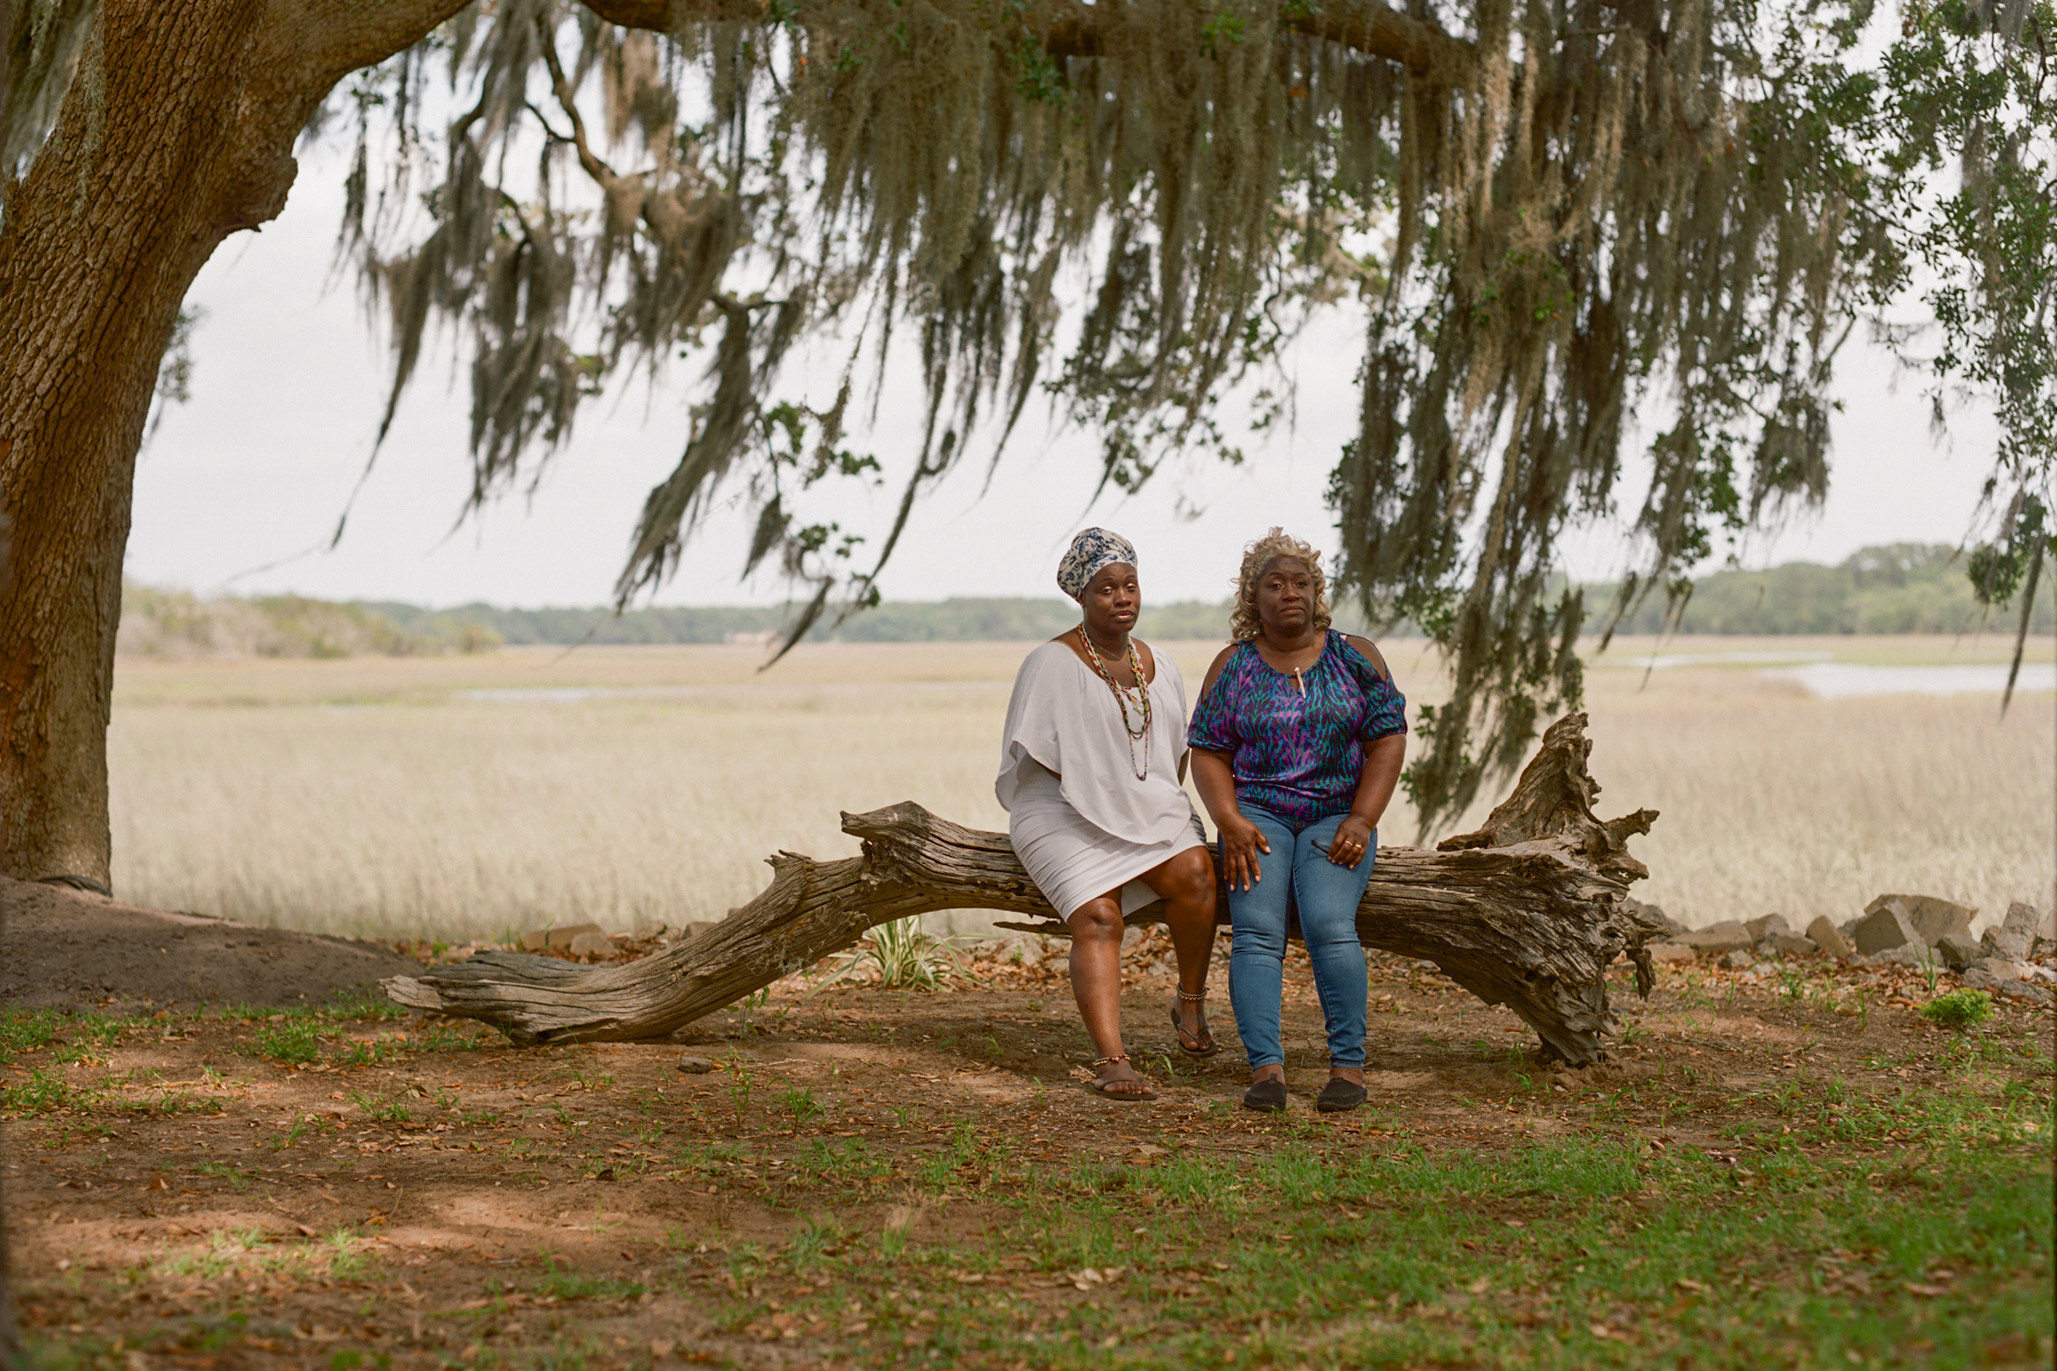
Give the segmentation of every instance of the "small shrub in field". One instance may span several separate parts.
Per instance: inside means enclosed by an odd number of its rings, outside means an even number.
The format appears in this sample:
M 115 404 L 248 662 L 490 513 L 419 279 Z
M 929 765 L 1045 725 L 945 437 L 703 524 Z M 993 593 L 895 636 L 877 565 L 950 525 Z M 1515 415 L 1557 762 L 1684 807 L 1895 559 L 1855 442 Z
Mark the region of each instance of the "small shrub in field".
M 1992 1000 L 1990 994 L 1983 989 L 1961 988 L 1930 1001 L 1921 1010 L 1923 1017 L 1938 1026 L 1959 1029 L 1968 1028 L 1984 1021 L 1992 1015 Z
M 875 927 L 867 936 L 860 951 L 850 952 L 841 966 L 817 988 L 825 988 L 869 962 L 876 970 L 876 984 L 884 989 L 938 990 L 947 976 L 965 974 L 949 950 L 948 942 L 922 930 L 919 916 L 912 916 Z

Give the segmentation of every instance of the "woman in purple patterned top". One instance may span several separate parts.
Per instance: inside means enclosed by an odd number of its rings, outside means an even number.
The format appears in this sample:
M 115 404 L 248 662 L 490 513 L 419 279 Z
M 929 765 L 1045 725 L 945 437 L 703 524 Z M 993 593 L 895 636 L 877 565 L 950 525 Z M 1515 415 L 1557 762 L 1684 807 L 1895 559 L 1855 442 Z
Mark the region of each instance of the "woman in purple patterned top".
M 1195 783 L 1220 833 L 1220 864 L 1227 883 L 1233 933 L 1230 996 L 1253 1076 L 1244 1105 L 1269 1112 L 1287 1105 L 1279 1027 L 1283 961 L 1289 914 L 1295 906 L 1324 1012 L 1330 1051 L 1330 1079 L 1316 1103 L 1324 1113 L 1353 1109 L 1362 1103 L 1367 970 L 1354 919 L 1375 859 L 1376 827 L 1395 789 L 1405 754 L 1405 703 L 1373 643 L 1332 630 L 1319 552 L 1275 529 L 1245 550 L 1232 626 L 1236 640 L 1210 666 L 1188 734 Z M 1266 884 L 1264 856 L 1272 858 L 1273 880 Z

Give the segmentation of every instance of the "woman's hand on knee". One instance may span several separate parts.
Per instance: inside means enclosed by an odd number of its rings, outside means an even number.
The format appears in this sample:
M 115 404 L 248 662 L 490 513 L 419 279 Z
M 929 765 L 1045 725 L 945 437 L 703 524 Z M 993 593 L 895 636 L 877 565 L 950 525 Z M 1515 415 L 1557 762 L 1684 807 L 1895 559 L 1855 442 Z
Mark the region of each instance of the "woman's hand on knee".
M 1223 819 L 1220 824 L 1220 834 L 1223 853 L 1223 876 L 1229 888 L 1247 891 L 1261 878 L 1260 852 L 1268 855 L 1271 849 L 1264 834 L 1254 823 L 1238 814 Z
M 1327 855 L 1331 862 L 1354 870 L 1369 853 L 1374 831 L 1369 823 L 1353 813 L 1345 816 L 1339 825 Z

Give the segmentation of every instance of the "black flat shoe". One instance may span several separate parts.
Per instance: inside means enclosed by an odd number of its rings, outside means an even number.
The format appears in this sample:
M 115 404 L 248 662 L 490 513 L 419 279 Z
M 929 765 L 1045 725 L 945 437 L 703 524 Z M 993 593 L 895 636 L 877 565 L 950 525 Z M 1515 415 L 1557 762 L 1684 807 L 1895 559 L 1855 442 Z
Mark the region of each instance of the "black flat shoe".
M 1331 1079 L 1318 1096 L 1316 1102 L 1317 1111 L 1325 1113 L 1346 1112 L 1356 1109 L 1364 1103 L 1368 1093 L 1365 1087 L 1351 1082 L 1344 1078 L 1338 1077 Z
M 1268 1078 L 1249 1087 L 1241 1102 L 1243 1107 L 1260 1112 L 1282 1112 L 1287 1108 L 1288 1094 L 1282 1081 L 1275 1078 Z

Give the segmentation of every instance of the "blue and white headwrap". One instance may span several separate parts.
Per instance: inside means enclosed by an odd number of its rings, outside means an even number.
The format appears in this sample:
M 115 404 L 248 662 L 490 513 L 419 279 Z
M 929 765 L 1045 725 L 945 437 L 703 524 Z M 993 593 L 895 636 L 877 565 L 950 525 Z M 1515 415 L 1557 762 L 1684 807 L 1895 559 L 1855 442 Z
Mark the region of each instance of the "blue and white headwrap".
M 1060 589 L 1070 598 L 1080 601 L 1094 576 L 1107 566 L 1118 564 L 1137 565 L 1137 554 L 1132 544 L 1121 536 L 1104 529 L 1095 527 L 1083 530 L 1074 539 L 1060 563 L 1056 577 Z

